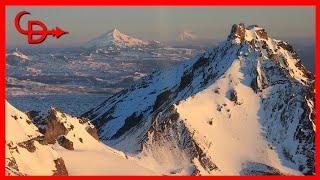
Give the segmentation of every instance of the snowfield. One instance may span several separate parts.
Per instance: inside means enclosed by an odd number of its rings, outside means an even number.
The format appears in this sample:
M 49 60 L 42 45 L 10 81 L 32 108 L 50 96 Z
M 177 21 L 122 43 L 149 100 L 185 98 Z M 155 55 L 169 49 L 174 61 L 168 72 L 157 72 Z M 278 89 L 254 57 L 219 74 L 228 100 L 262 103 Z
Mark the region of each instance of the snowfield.
M 25 175 L 23 174 L 31 175 L 53 175 L 56 170 L 56 166 L 55 162 L 59 157 L 57 153 L 50 147 L 33 140 L 41 136 L 41 135 L 38 129 L 31 121 L 26 114 L 22 113 L 7 102 L 6 103 L 6 175 Z
M 300 174 L 299 172 L 282 166 L 281 161 L 276 152 L 270 148 L 270 143 L 263 137 L 263 128 L 259 122 L 259 118 L 260 100 L 259 96 L 250 88 L 250 83 L 241 71 L 240 60 L 235 60 L 223 77 L 210 86 L 205 90 L 179 103 L 176 107 L 181 119 L 183 119 L 190 129 L 200 130 L 195 134 L 195 138 L 199 138 L 199 142 L 203 139 L 213 142 L 207 152 L 213 159 L 215 163 L 220 164 L 219 168 L 221 171 L 216 172 L 216 175 L 225 175 L 238 174 L 243 169 L 243 165 L 247 162 L 257 162 L 266 164 L 272 167 L 281 167 L 280 171 L 285 174 Z M 236 90 L 240 105 L 238 105 L 228 99 L 228 92 L 236 88 Z
M 64 127 L 73 129 L 64 136 L 69 140 L 73 142 L 73 150 L 67 149 L 58 144 L 58 140 L 53 144 L 42 143 L 44 141 L 35 140 L 25 146 L 21 145 L 21 142 L 29 142 L 42 136 L 38 129 L 25 114 L 16 109 L 8 103 L 6 103 L 6 144 L 6 171 L 7 175 L 55 175 L 56 165 L 54 161 L 59 158 L 63 159 L 68 175 L 154 175 L 156 173 L 146 167 L 139 166 L 136 158 L 129 157 L 124 153 L 113 149 L 103 144 L 97 140 L 87 132 L 88 126 L 93 126 L 88 122 L 84 124 L 80 123 L 78 118 L 67 115 L 55 110 L 55 120 L 62 123 Z M 66 175 L 67 174 L 56 174 L 57 175 Z M 17 120 L 12 117 L 18 117 Z M 56 138 L 59 139 L 60 135 Z
M 91 135 L 86 131 L 87 127 L 80 123 L 79 124 L 79 119 L 58 112 L 57 116 L 60 121 L 64 123 L 67 128 L 72 126 L 73 128 L 65 137 L 73 142 L 74 150 L 71 151 L 61 147 L 57 142 L 53 148 L 64 159 L 69 175 L 151 175 L 155 173 L 152 171 L 142 167 L 137 164 L 134 160 L 130 158 L 124 153 L 113 149 L 103 144 L 97 140 Z M 89 126 L 93 126 L 91 123 Z

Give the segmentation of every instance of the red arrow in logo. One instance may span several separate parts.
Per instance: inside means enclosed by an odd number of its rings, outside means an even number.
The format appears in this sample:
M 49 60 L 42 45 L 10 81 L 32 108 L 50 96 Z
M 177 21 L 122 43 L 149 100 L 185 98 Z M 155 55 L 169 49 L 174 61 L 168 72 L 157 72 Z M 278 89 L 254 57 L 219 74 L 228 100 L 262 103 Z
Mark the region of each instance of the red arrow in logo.
M 46 25 L 42 22 L 38 20 L 29 20 L 28 23 L 28 29 L 26 30 L 21 28 L 20 24 L 20 20 L 22 16 L 26 14 L 30 14 L 30 13 L 26 11 L 22 11 L 18 13 L 15 18 L 15 26 L 18 32 L 19 32 L 28 36 L 28 43 L 31 44 L 38 44 L 44 41 L 48 35 L 51 35 L 57 38 L 57 39 L 63 35 L 69 33 L 65 31 L 58 27 L 56 27 L 51 30 L 47 30 L 47 29 Z M 41 30 L 36 30 L 32 27 L 37 26 L 41 28 Z

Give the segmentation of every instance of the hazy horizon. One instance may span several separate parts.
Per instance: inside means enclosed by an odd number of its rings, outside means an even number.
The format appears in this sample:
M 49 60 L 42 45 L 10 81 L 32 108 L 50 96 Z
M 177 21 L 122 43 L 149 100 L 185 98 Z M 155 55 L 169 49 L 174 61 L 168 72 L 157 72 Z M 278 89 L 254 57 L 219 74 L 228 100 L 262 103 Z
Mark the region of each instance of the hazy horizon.
M 142 39 L 149 40 L 156 40 L 164 42 L 177 40 L 179 32 L 186 31 L 192 31 L 196 35 L 204 39 L 220 41 L 224 39 L 230 31 L 233 24 L 244 23 L 247 25 L 256 24 L 265 28 L 268 33 L 274 38 L 283 39 L 300 39 L 303 41 L 309 41 L 315 38 L 315 9 L 311 6 L 302 6 L 297 7 L 293 6 L 276 6 L 272 7 L 246 6 L 235 7 L 231 6 L 219 6 L 173 7 L 163 6 L 157 7 L 153 6 L 149 7 L 131 7 L 109 6 L 102 7 L 92 6 L 83 6 L 79 7 L 71 6 L 58 6 L 54 7 L 38 6 L 29 7 L 27 6 L 7 6 L 6 11 L 6 29 L 7 47 L 14 46 L 31 46 L 26 43 L 26 36 L 19 34 L 14 27 L 14 18 L 17 13 L 22 10 L 30 11 L 31 15 L 27 15 L 21 19 L 21 26 L 25 27 L 27 19 L 38 19 L 44 22 L 48 28 L 58 26 L 71 33 L 58 39 L 50 37 L 42 44 L 32 46 L 76 46 L 98 36 L 115 28 L 126 34 Z

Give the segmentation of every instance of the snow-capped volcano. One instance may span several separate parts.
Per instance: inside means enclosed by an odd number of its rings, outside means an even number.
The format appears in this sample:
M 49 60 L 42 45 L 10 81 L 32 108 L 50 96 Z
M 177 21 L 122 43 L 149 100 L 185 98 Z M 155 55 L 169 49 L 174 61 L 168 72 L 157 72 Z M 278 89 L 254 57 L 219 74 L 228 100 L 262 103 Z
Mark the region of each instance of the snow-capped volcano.
M 180 33 L 178 37 L 178 40 L 181 41 L 193 41 L 198 39 L 198 38 L 197 36 L 192 33 L 194 32 L 188 31 L 184 31 Z
M 100 139 L 105 143 L 120 150 L 134 154 L 149 163 L 148 165 L 157 169 L 164 174 L 178 174 L 183 172 L 192 175 L 201 175 L 205 174 L 218 175 L 266 175 L 315 174 L 315 116 L 314 101 L 315 93 L 314 86 L 315 80 L 313 75 L 302 66 L 301 61 L 291 45 L 284 41 L 272 39 L 263 28 L 256 26 L 246 27 L 242 24 L 233 26 L 229 37 L 217 47 L 200 54 L 185 63 L 156 72 L 143 78 L 129 88 L 114 95 L 98 106 L 83 115 L 91 120 L 97 128 Z
M 86 44 L 86 47 L 91 48 L 96 47 L 94 48 L 99 48 L 113 46 L 120 48 L 123 48 L 137 46 L 144 46 L 149 45 L 149 41 L 145 41 L 132 37 L 129 36 L 120 32 L 118 29 L 114 28 L 113 30 L 106 33 L 90 41 Z

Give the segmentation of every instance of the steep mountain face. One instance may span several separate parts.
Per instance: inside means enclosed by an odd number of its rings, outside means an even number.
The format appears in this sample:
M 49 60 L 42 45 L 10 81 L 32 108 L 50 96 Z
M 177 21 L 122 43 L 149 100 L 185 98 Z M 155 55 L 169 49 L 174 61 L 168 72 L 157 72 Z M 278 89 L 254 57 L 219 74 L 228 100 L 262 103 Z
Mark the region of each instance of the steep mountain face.
M 185 63 L 156 72 L 143 78 L 129 88 L 114 95 L 98 106 L 83 115 L 91 120 L 98 130 L 99 137 L 104 143 L 123 151 L 134 154 L 147 161 L 155 167 L 171 174 L 185 173 L 194 175 L 213 174 L 235 175 L 270 174 L 280 175 L 291 174 L 315 174 L 315 118 L 314 103 L 315 91 L 314 86 L 315 80 L 313 75 L 305 69 L 292 46 L 283 41 L 272 39 L 263 28 L 256 26 L 246 27 L 242 24 L 233 26 L 229 37 L 217 47 L 200 54 Z
M 63 160 L 52 147 L 47 145 L 44 141 L 44 136 L 40 133 L 38 129 L 32 122 L 27 115 L 21 112 L 6 102 L 6 175 L 11 175 L 68 175 L 65 165 Z

